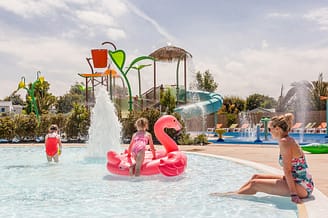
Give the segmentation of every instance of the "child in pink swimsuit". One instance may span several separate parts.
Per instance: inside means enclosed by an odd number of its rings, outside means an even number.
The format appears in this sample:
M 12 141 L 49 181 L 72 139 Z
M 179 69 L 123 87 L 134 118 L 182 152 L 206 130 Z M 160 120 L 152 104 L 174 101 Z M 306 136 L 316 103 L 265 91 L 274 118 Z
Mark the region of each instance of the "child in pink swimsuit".
M 148 129 L 148 120 L 145 118 L 140 118 L 136 121 L 135 125 L 137 129 L 137 132 L 133 134 L 128 150 L 128 157 L 130 157 L 132 152 L 133 159 L 134 158 L 136 163 L 130 167 L 130 175 L 140 176 L 140 171 L 144 160 L 146 148 L 147 144 L 149 144 L 152 151 L 153 157 L 153 159 L 156 159 L 155 149 L 153 143 L 152 136 L 149 132 L 145 131 Z

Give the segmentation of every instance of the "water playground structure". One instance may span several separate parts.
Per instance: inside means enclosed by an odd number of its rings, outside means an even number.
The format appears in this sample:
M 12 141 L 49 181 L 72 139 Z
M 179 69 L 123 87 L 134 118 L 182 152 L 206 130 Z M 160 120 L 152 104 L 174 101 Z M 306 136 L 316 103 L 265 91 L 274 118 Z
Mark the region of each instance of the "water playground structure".
M 86 58 L 91 71 L 90 73 L 79 73 L 78 75 L 85 79 L 86 106 L 93 106 L 95 102 L 95 87 L 99 85 L 105 86 L 110 95 L 111 100 L 116 103 L 120 107 L 123 117 L 133 110 L 143 110 L 147 108 L 160 108 L 159 102 L 161 93 L 168 89 L 172 90 L 176 98 L 176 107 L 175 111 L 181 114 L 185 122 L 200 115 L 204 116 L 208 125 L 214 126 L 217 122 L 217 112 L 222 105 L 223 99 L 219 94 L 200 91 L 195 91 L 187 90 L 187 60 L 191 59 L 192 55 L 183 49 L 173 46 L 167 46 L 159 49 L 146 56 L 141 56 L 132 60 L 131 63 L 126 65 L 126 52 L 118 48 L 111 42 L 102 42 L 103 46 L 111 45 L 110 49 L 105 48 L 95 49 L 91 49 L 91 57 Z M 176 84 L 172 85 L 157 85 L 157 62 L 161 61 L 168 62 L 177 61 L 176 76 Z M 153 87 L 141 94 L 141 71 L 146 67 L 150 67 L 153 66 Z M 132 70 L 136 70 L 138 74 L 138 86 L 139 90 L 137 95 L 132 95 L 132 88 L 129 80 L 128 73 Z M 127 89 L 128 96 L 116 93 L 115 94 L 117 78 L 121 80 L 123 86 L 123 90 Z M 183 86 L 180 85 L 179 76 L 180 62 L 183 62 L 183 75 L 184 77 Z M 205 130 L 206 126 L 201 126 L 201 131 Z M 141 64 L 138 62 L 144 62 Z
M 99 85 L 105 86 L 110 95 L 110 99 L 121 107 L 123 114 L 127 115 L 131 110 L 141 110 L 154 107 L 158 109 L 160 94 L 167 89 L 171 89 L 176 98 L 176 105 L 175 112 L 180 114 L 186 125 L 187 131 L 195 131 L 204 133 L 207 128 L 214 126 L 218 123 L 217 112 L 221 107 L 223 100 L 222 96 L 216 93 L 212 93 L 194 90 L 187 90 L 186 79 L 187 72 L 186 61 L 192 58 L 191 54 L 183 49 L 172 46 L 167 46 L 159 49 L 153 52 L 148 56 L 143 56 L 135 58 L 131 63 L 125 66 L 126 59 L 126 55 L 124 51 L 118 48 L 112 42 L 103 42 L 102 45 L 111 45 L 113 49 L 106 49 L 104 48 L 91 50 L 91 58 L 86 58 L 92 73 L 78 74 L 85 78 L 86 90 L 86 105 L 90 106 L 94 105 L 94 97 L 95 87 Z M 168 62 L 177 61 L 176 78 L 176 85 L 157 85 L 156 81 L 157 75 L 157 62 L 166 61 Z M 254 140 L 249 141 L 249 137 L 244 137 L 240 140 L 234 141 L 233 143 L 249 143 L 261 143 L 268 144 L 272 143 L 268 138 L 269 134 L 267 130 L 267 125 L 268 119 L 264 118 L 260 120 L 264 125 L 264 132 L 260 132 L 258 128 L 245 132 L 253 135 Z M 141 71 L 146 67 L 150 67 L 153 66 L 153 73 L 154 86 L 144 93 L 141 93 Z M 131 86 L 129 79 L 128 74 L 132 69 L 137 71 L 138 75 L 138 94 L 133 98 Z M 124 95 L 119 97 L 115 94 L 116 79 L 120 78 L 123 86 L 128 89 L 128 96 Z M 304 149 L 318 150 L 315 152 L 325 152 L 326 145 L 320 142 L 320 150 L 317 144 L 307 145 Z M 179 85 L 179 68 L 181 60 L 183 63 L 184 86 Z M 228 143 L 229 139 L 223 141 L 221 136 L 216 142 L 221 142 Z M 223 134 L 224 136 L 231 134 L 228 132 Z M 138 64 L 143 60 L 147 63 Z M 96 71 L 101 68 L 103 71 Z
M 156 150 L 156 158 L 157 159 L 153 160 L 152 151 L 146 151 L 144 161 L 141 168 L 141 175 L 149 175 L 162 174 L 166 176 L 177 176 L 184 172 L 187 165 L 187 158 L 185 154 L 180 151 L 176 143 L 164 130 L 166 128 L 172 128 L 177 131 L 181 130 L 182 126 L 174 116 L 168 115 L 164 115 L 157 120 L 154 126 L 155 135 L 159 141 L 165 149 L 160 150 Z M 107 154 L 107 167 L 108 171 L 114 174 L 129 176 L 129 168 L 135 163 L 128 155 L 127 149 L 125 152 L 121 154 L 119 154 L 114 151 L 109 151 Z

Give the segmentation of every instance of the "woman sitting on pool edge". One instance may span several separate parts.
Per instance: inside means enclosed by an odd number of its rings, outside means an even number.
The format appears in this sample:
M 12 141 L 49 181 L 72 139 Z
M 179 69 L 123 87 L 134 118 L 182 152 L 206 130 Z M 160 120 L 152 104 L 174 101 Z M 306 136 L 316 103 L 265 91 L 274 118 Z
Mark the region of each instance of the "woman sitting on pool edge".
M 288 113 L 284 115 L 272 117 L 270 123 L 269 121 L 268 129 L 271 134 L 272 138 L 278 140 L 280 152 L 279 157 L 279 163 L 283 168 L 284 175 L 279 175 L 257 174 L 253 175 L 252 178 L 237 191 L 226 193 L 214 193 L 214 195 L 241 194 L 250 195 L 255 194 L 258 192 L 262 192 L 274 195 L 285 196 L 290 196 L 293 203 L 302 203 L 301 198 L 307 198 L 312 192 L 314 188 L 312 177 L 308 172 L 308 168 L 303 151 L 294 139 L 288 135 L 293 122 L 293 114 Z

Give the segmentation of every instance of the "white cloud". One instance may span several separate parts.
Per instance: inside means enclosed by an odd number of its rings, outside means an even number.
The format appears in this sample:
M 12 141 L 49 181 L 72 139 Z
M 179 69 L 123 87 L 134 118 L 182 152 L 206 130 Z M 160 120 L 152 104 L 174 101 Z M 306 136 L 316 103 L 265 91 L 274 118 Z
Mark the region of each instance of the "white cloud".
M 133 13 L 134 13 L 138 16 L 149 22 L 158 32 L 159 33 L 164 37 L 165 37 L 166 40 L 170 42 L 176 41 L 174 37 L 167 32 L 157 21 L 147 15 L 142 11 L 134 5 L 131 3 L 127 2 L 127 5 Z
M 221 92 L 225 95 L 235 95 L 243 97 L 256 93 L 260 93 L 274 97 L 276 97 L 280 94 L 279 91 L 282 84 L 287 88 L 292 82 L 304 80 L 311 81 L 316 80 L 320 72 L 325 72 L 328 68 L 328 63 L 324 60 L 328 55 L 328 48 L 322 48 L 320 49 L 306 49 L 302 50 L 296 49 L 282 49 L 260 50 L 254 50 L 248 49 L 241 52 L 230 59 L 226 59 L 224 65 L 216 75 L 214 75 L 219 84 L 219 92 Z
M 292 17 L 291 14 L 287 13 L 273 12 L 268 14 L 267 13 L 267 17 L 272 18 L 282 18 L 284 19 Z
M 56 8 L 67 9 L 65 2 L 58 0 L 41 0 L 43 1 L 35 0 L 27 0 L 29 1 L 21 0 L 12 0 L 8 1 L 0 1 L 0 7 L 17 15 L 25 18 L 29 18 L 35 16 L 40 16 L 49 15 L 49 13 L 51 13 L 53 8 Z
M 264 49 L 267 48 L 269 45 L 266 40 L 262 40 L 261 46 L 263 50 Z
M 12 89 L 17 87 L 20 77 L 24 75 L 29 83 L 34 80 L 36 71 L 40 70 L 51 84 L 52 92 L 57 95 L 64 94 L 75 81 L 85 81 L 76 74 L 91 72 L 84 58 L 90 56 L 90 49 L 97 46 L 103 41 L 112 40 L 123 48 L 127 48 L 127 62 L 134 57 L 150 52 L 162 46 L 167 42 L 177 45 L 176 41 L 180 41 L 184 48 L 192 53 L 195 67 L 188 71 L 187 86 L 193 79 L 193 72 L 210 70 L 219 86 L 218 93 L 225 95 L 235 95 L 244 97 L 256 93 L 261 93 L 275 97 L 279 95 L 281 84 L 284 84 L 287 90 L 291 82 L 302 80 L 316 80 L 320 72 L 327 73 L 328 64 L 325 59 L 328 55 L 327 43 L 320 40 L 327 38 L 323 30 L 318 36 L 314 30 L 311 39 L 297 35 L 292 31 L 288 32 L 289 38 L 283 35 L 290 26 L 291 22 L 280 22 L 291 18 L 293 23 L 301 31 L 307 32 L 308 25 L 304 25 L 304 19 L 293 19 L 294 14 L 285 13 L 273 13 L 267 14 L 265 23 L 270 28 L 263 28 L 263 17 L 259 20 L 258 16 L 248 15 L 256 31 L 250 27 L 246 32 L 241 28 L 220 28 L 220 20 L 230 27 L 231 22 L 219 13 L 209 15 L 210 11 L 198 11 L 197 16 L 205 17 L 201 22 L 212 24 L 202 26 L 205 30 L 199 31 L 200 26 L 195 25 L 194 13 L 182 13 L 178 16 L 166 19 L 160 23 L 143 11 L 148 4 L 138 8 L 139 4 L 135 0 L 133 5 L 126 0 L 42 0 L 14 0 L 8 1 L 2 0 L 0 4 L 0 55 L 1 61 L 0 66 L 2 77 L 0 81 L 0 99 L 10 94 Z M 176 63 L 166 64 L 162 63 L 158 65 L 157 84 L 175 84 Z M 309 11 L 305 18 L 319 24 L 322 29 L 328 26 L 328 8 Z M 142 71 L 147 76 L 143 77 L 142 86 L 144 91 L 152 87 L 153 83 L 152 79 L 153 73 L 151 67 Z M 178 20 L 182 16 L 193 24 L 192 28 L 187 28 L 178 22 L 166 22 L 174 19 Z M 129 77 L 135 93 L 137 86 L 137 72 L 130 72 Z M 183 32 L 181 39 L 176 39 L 169 32 L 173 30 Z M 14 15 L 4 17 L 3 9 L 10 11 Z M 292 44 L 287 40 L 293 36 L 299 44 Z M 273 31 L 270 25 L 279 22 L 278 28 Z M 25 19 L 7 20 L 8 17 L 15 18 L 14 14 Z M 242 21 L 234 20 L 236 25 L 245 25 Z M 45 29 L 36 32 L 36 24 Z M 161 5 L 163 13 L 170 7 Z M 321 45 L 313 46 L 313 42 L 319 41 Z M 138 28 L 141 23 L 143 27 L 143 32 Z M 186 4 L 186 10 L 193 10 Z M 183 75 L 179 79 L 183 84 Z M 300 14 L 292 9 L 293 13 Z M 250 8 L 249 13 L 253 12 Z
M 126 38 L 126 34 L 124 30 L 116 28 L 108 28 L 106 31 L 108 38 L 109 38 L 116 41 L 117 40 L 124 38 Z
M 321 9 L 316 9 L 311 11 L 304 15 L 304 18 L 317 22 L 319 25 L 321 30 L 328 30 L 328 8 L 319 8 Z
M 115 19 L 112 19 L 114 18 L 110 16 L 99 12 L 93 11 L 75 11 L 77 18 L 79 18 L 82 22 L 87 24 L 94 25 L 109 26 L 109 27 L 116 26 Z

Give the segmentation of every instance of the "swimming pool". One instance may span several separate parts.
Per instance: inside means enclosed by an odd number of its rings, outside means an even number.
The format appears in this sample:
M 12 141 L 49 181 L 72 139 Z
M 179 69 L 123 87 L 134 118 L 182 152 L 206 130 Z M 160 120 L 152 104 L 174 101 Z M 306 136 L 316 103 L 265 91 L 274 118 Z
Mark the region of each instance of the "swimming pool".
M 257 139 L 255 133 L 235 132 L 227 132 L 223 134 L 224 142 L 219 142 L 221 143 L 246 144 L 259 144 L 257 143 L 253 142 Z M 305 134 L 293 133 L 289 133 L 289 135 L 295 139 L 300 145 L 303 145 L 313 143 L 318 143 L 322 144 L 327 142 L 326 134 L 304 133 Z M 278 144 L 277 141 L 272 139 L 270 134 L 267 135 L 267 140 L 265 140 L 265 136 L 263 132 L 261 132 L 260 137 L 261 143 L 258 143 L 261 144 Z M 212 138 L 208 141 L 212 143 L 217 143 L 218 136 L 217 138 Z
M 85 158 L 87 147 L 64 147 L 59 164 L 47 164 L 42 145 L 35 147 L 0 147 L 0 178 L 1 182 L 0 191 L 0 217 L 7 217 L 285 217 L 297 217 L 297 208 L 295 204 L 291 203 L 289 198 L 259 194 L 254 196 L 234 197 L 218 197 L 208 196 L 213 192 L 224 192 L 234 190 L 244 183 L 251 175 L 260 171 L 231 161 L 209 156 L 197 155 L 188 153 L 188 165 L 185 173 L 178 177 L 166 177 L 162 175 L 134 178 L 112 175 L 106 170 L 106 159 Z

